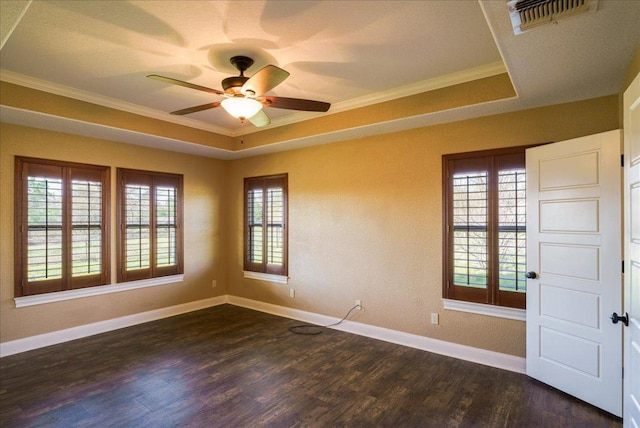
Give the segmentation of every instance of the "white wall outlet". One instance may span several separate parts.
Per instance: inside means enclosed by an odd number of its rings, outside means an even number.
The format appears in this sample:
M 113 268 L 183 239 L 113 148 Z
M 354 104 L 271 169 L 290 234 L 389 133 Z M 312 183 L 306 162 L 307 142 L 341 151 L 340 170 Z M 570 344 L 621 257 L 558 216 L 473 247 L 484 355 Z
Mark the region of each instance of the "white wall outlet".
M 438 313 L 431 313 L 430 320 L 431 320 L 431 324 L 438 325 L 439 323 L 439 317 Z
M 361 311 L 362 307 L 361 300 L 357 299 L 355 301 L 355 305 L 359 311 L 360 309 Z
M 217 286 L 217 280 L 212 280 L 212 288 L 216 288 Z
M 291 288 L 290 290 L 290 294 L 289 292 L 291 298 L 294 298 L 295 296 L 295 289 Z

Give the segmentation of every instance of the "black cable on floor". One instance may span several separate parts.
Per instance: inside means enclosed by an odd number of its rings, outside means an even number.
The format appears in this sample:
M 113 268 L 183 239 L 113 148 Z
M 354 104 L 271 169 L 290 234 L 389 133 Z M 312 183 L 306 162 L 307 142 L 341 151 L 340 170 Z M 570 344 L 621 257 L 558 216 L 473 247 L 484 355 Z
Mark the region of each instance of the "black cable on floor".
M 360 305 L 354 305 L 341 320 L 335 323 L 327 325 L 321 326 L 323 325 L 305 324 L 293 326 L 288 329 L 291 333 L 301 335 L 318 335 L 322 333 L 324 327 L 325 328 L 336 326 L 346 321 L 350 314 L 356 309 L 360 307 Z

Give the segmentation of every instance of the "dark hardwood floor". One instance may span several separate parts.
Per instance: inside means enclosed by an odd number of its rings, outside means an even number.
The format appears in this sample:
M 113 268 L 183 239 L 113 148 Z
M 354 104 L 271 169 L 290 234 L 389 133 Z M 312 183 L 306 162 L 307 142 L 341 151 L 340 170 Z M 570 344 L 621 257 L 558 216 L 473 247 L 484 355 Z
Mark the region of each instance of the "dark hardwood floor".
M 299 322 L 228 305 L 216 307 L 7 357 L 0 359 L 0 427 L 334 427 L 621 427 L 621 420 L 523 375 L 328 329 L 316 336 L 293 335 L 287 329 Z

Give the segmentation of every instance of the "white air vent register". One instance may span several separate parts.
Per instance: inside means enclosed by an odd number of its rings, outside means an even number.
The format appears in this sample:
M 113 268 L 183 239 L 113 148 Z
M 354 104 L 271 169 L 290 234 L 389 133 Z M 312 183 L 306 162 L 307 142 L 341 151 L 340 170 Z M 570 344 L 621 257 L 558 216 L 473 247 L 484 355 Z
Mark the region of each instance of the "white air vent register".
M 553 23 L 565 18 L 578 14 L 596 11 L 598 0 L 509 0 L 507 3 L 514 30 L 514 34 L 519 34 L 541 25 Z

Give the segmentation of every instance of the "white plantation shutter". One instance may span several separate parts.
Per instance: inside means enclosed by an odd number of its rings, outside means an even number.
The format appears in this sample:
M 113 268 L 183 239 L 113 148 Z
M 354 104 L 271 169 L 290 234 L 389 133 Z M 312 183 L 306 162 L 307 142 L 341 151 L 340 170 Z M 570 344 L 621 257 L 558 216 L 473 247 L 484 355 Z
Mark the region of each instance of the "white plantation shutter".
M 123 169 L 118 169 L 120 238 L 118 247 L 119 253 L 119 281 L 130 281 L 183 273 L 182 200 L 182 175 Z
M 102 186 L 100 182 L 76 179 L 71 181 L 71 223 L 72 227 L 71 246 L 72 277 L 99 274 L 102 269 L 102 249 L 103 243 L 102 234 L 103 224 L 105 220 L 102 215 Z
M 63 271 L 63 179 L 33 175 L 27 177 L 27 243 L 27 277 L 29 282 L 56 279 L 61 279 Z
M 125 204 L 124 208 L 125 212 L 125 252 L 126 258 L 125 269 L 129 271 L 141 269 L 149 269 L 151 265 L 151 227 L 150 220 L 151 208 L 150 185 L 133 184 L 125 184 Z
M 163 186 L 157 186 L 155 192 L 156 212 L 156 265 L 160 267 L 165 266 L 175 266 L 177 263 L 177 230 L 178 226 L 177 205 L 177 190 L 175 187 Z
M 525 303 L 526 235 L 524 148 L 505 149 L 443 156 L 444 205 L 445 209 L 444 246 L 444 294 L 446 298 L 505 306 L 524 308 Z
M 249 189 L 247 193 L 248 221 L 247 227 L 248 229 L 248 249 L 247 258 L 250 263 L 263 264 L 264 231 L 263 224 L 263 191 L 260 187 L 259 189 Z
M 284 222 L 284 190 L 281 184 L 270 183 L 267 187 L 267 203 L 266 207 L 267 217 L 267 264 L 271 265 L 280 266 L 284 265 L 284 242 L 283 238 Z
M 16 190 L 18 202 L 16 206 L 16 228 L 19 236 L 16 242 L 16 297 L 106 284 L 108 280 L 107 214 L 108 210 L 109 168 L 99 166 L 17 157 L 16 162 Z
M 498 204 L 499 210 L 498 214 L 499 278 L 499 289 L 503 291 L 526 292 L 526 200 L 525 196 L 526 190 L 526 174 L 524 168 L 519 169 L 503 170 L 498 171 Z
M 273 176 L 245 178 L 245 221 L 244 270 L 249 271 L 281 275 L 287 275 L 287 233 L 286 229 L 287 209 L 287 174 Z
M 471 172 L 454 174 L 453 179 L 453 271 L 455 284 L 471 287 L 486 288 L 488 277 L 488 254 L 487 250 L 488 244 L 488 172 Z

